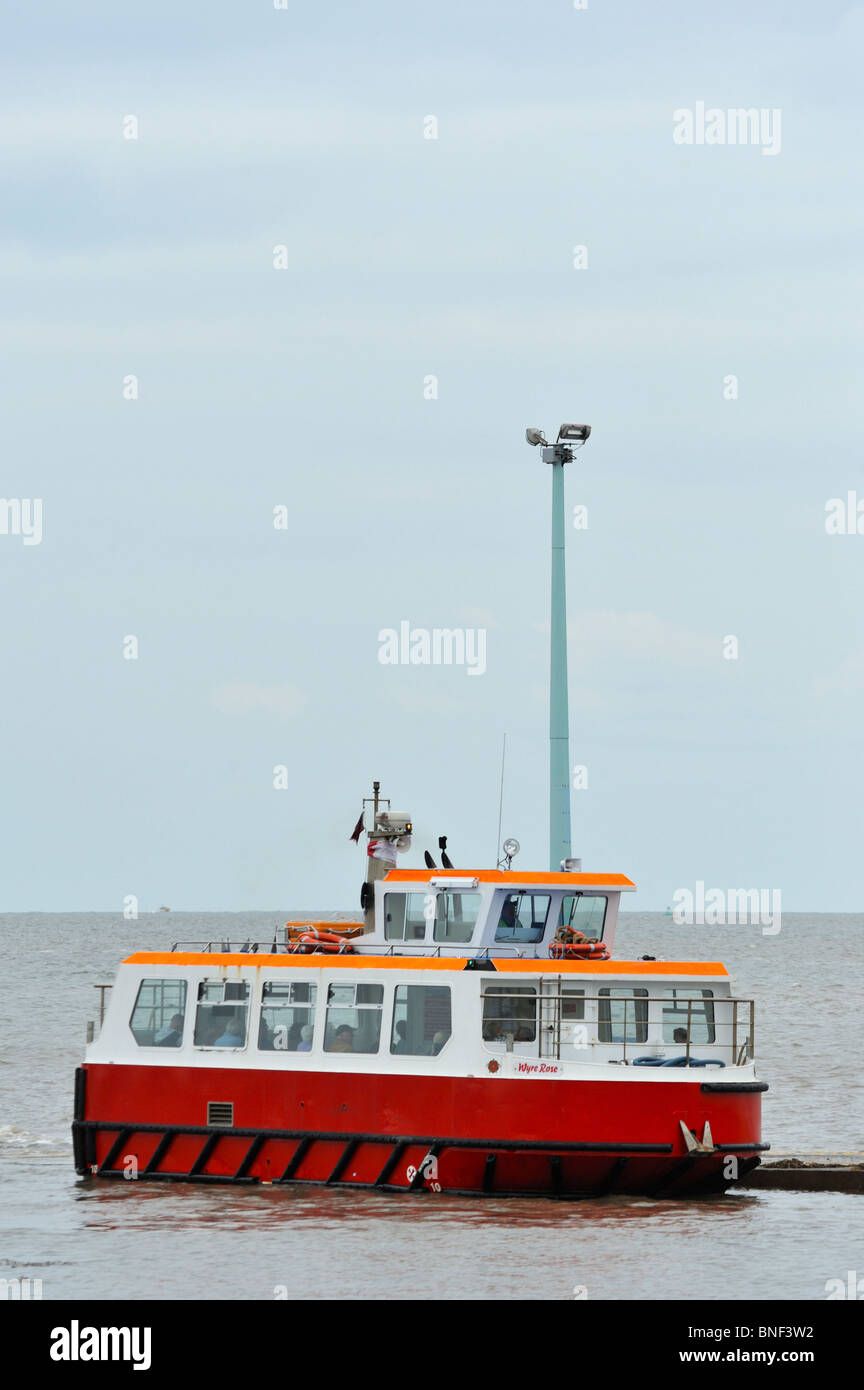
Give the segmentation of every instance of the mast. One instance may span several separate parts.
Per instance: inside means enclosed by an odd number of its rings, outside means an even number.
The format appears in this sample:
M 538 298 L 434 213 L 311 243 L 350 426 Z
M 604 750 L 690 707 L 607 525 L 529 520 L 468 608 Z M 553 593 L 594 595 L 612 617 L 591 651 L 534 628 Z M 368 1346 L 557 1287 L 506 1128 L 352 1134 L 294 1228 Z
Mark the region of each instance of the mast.
M 550 632 L 550 693 L 549 716 L 550 756 L 549 767 L 549 868 L 556 872 L 572 852 L 570 797 L 569 719 L 566 608 L 564 469 L 564 465 L 572 460 L 575 449 L 585 444 L 591 432 L 591 426 L 567 424 L 560 427 L 556 443 L 550 447 L 539 429 L 526 429 L 527 443 L 542 446 L 543 462 L 552 465 L 551 588 Z
M 550 629 L 549 764 L 549 868 L 557 872 L 563 859 L 570 857 L 572 848 L 570 794 L 569 721 L 565 567 L 564 470 L 565 458 L 561 456 L 552 460 L 551 590 Z M 562 456 L 565 451 L 557 449 L 548 451 Z
M 351 838 L 360 838 L 367 806 L 372 805 L 372 827 L 366 831 L 368 841 L 366 877 L 361 890 L 361 907 L 364 913 L 364 933 L 373 932 L 375 925 L 375 884 L 384 879 L 397 862 L 397 853 L 405 851 L 411 847 L 412 820 L 409 814 L 391 812 L 389 799 L 380 797 L 380 781 L 374 780 L 373 785 L 373 797 L 363 799 L 363 813 Z

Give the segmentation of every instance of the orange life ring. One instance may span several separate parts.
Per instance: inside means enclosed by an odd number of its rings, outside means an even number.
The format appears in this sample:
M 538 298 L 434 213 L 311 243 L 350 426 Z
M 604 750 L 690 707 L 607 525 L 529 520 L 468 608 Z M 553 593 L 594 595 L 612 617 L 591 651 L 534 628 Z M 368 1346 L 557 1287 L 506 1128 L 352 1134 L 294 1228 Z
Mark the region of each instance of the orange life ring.
M 349 941 L 332 933 L 313 929 L 299 938 L 292 946 L 292 952 L 307 953 L 351 953 L 354 949 Z
M 290 922 L 285 924 L 289 941 L 294 942 L 309 934 L 323 935 L 325 939 L 337 939 L 352 938 L 364 934 L 364 928 L 362 924 L 354 923 L 343 923 Z
M 592 959 L 605 960 L 611 958 L 608 949 L 600 942 L 590 942 L 568 943 L 560 941 L 551 941 L 550 946 L 550 957 L 557 959 Z

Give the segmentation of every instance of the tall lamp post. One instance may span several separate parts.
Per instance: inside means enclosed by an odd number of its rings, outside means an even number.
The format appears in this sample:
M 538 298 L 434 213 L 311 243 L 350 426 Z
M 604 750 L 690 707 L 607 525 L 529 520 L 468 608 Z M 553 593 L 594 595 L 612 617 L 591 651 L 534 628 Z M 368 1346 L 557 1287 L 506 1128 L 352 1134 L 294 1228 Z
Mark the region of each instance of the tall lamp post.
M 586 442 L 591 432 L 589 425 L 565 424 L 560 427 L 556 443 L 550 446 L 539 429 L 526 429 L 526 441 L 533 446 L 542 445 L 542 460 L 552 466 L 550 689 L 549 869 L 556 872 L 572 854 L 570 797 L 569 720 L 566 611 L 564 465 L 572 460 L 575 450 Z

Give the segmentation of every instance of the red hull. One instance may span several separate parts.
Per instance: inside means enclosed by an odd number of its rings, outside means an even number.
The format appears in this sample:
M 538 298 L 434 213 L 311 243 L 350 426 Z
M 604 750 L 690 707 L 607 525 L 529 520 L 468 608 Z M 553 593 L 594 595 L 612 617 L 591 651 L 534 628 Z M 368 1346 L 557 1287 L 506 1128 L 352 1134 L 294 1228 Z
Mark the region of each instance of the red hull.
M 762 1084 L 749 1082 L 750 1089 L 706 1090 L 703 1079 L 657 1083 L 414 1076 L 111 1065 L 92 1064 L 82 1069 L 76 1112 L 76 1165 L 79 1171 L 116 1176 L 131 1168 L 141 1177 L 209 1180 L 322 1182 L 407 1189 L 423 1186 L 445 1191 L 581 1195 L 615 1191 L 637 1193 L 720 1191 L 759 1161 Z M 207 1127 L 207 1102 L 233 1103 L 233 1127 L 224 1130 Z M 716 1149 L 709 1153 L 688 1153 L 680 1123 L 700 1138 L 708 1121 Z M 415 1174 L 432 1150 L 437 1165 Z

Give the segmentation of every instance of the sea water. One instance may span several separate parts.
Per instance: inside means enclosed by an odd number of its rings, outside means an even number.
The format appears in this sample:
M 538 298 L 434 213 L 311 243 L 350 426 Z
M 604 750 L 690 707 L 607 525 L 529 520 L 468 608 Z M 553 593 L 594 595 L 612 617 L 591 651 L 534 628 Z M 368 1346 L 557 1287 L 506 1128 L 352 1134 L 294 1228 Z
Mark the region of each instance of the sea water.
M 98 1019 L 98 983 L 111 981 L 119 961 L 133 950 L 163 949 L 175 940 L 272 939 L 273 929 L 297 911 L 264 913 L 158 913 L 129 922 L 110 914 L 0 915 L 0 1278 L 41 1280 L 42 1299 L 554 1299 L 825 1299 L 833 1281 L 864 1276 L 863 1197 L 847 1194 L 733 1191 L 722 1197 L 666 1200 L 614 1196 L 576 1201 L 415 1196 L 326 1189 L 203 1186 L 78 1178 L 73 1170 L 70 1132 L 74 1071 L 82 1059 L 87 1019 Z M 756 1068 L 770 1088 L 763 1098 L 763 1137 L 776 1152 L 864 1151 L 860 1002 L 864 977 L 864 916 L 784 914 L 780 933 L 765 937 L 759 926 L 681 927 L 662 914 L 622 914 L 614 953 L 619 958 L 650 954 L 662 959 L 723 960 L 738 996 L 756 998 Z

